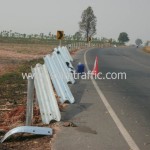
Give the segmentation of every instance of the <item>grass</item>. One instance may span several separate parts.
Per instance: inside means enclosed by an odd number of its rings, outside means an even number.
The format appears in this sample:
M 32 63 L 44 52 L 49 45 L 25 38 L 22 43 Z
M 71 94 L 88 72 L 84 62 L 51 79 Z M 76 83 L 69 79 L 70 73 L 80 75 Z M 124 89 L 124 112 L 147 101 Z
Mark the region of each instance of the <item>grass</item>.
M 46 54 L 50 51 L 55 47 L 56 47 L 56 45 L 52 46 L 54 45 L 44 44 L 22 44 L 6 43 L 1 43 L 0 46 L 0 50 L 4 50 L 13 52 L 17 53 L 26 54 L 33 54 L 35 55 Z
M 150 46 L 147 46 L 143 48 L 144 51 L 148 53 L 150 53 Z
M 36 59 L 29 61 L 24 62 L 14 71 L 9 73 L 3 74 L 5 75 L 0 76 L 0 105 L 5 105 L 6 103 L 7 102 L 15 104 L 22 104 L 25 99 L 26 99 L 27 93 L 27 80 L 23 80 L 22 75 L 22 73 L 27 73 L 31 72 L 31 66 L 33 66 L 33 67 L 38 63 L 39 63 L 43 64 L 43 60 L 42 58 L 40 59 Z

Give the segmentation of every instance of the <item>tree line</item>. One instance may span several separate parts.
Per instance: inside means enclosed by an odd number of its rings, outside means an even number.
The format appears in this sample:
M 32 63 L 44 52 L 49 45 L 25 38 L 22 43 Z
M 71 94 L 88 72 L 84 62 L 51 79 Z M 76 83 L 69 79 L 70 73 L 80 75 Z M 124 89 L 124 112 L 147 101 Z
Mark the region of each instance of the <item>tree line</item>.
M 43 44 L 56 43 L 60 42 L 56 39 L 56 35 L 49 32 L 47 35 L 43 33 L 37 34 L 29 34 L 14 32 L 11 30 L 7 31 L 5 30 L 0 32 L 0 42 L 3 43 L 32 43 Z M 64 40 L 62 42 L 66 43 L 64 44 L 69 44 L 73 42 L 86 42 L 87 40 L 87 38 L 79 31 L 78 31 L 73 35 L 64 35 Z M 102 44 L 106 43 L 115 44 L 115 45 L 120 44 L 115 40 L 110 38 L 110 39 L 104 37 L 98 38 L 100 37 L 92 37 L 92 43 L 102 43 Z
M 91 6 L 88 7 L 88 8 L 83 11 L 81 16 L 81 20 L 79 23 L 79 31 L 78 31 L 73 35 L 64 35 L 64 39 L 63 42 L 67 44 L 71 43 L 72 42 L 90 42 L 88 41 L 95 43 L 107 43 L 117 45 L 123 45 L 130 40 L 128 34 L 125 32 L 121 32 L 117 40 L 110 38 L 100 37 L 102 38 L 94 36 L 96 35 L 97 27 L 96 29 L 97 23 L 97 19 Z M 47 34 L 42 33 L 38 34 L 29 34 L 14 32 L 11 30 L 9 31 L 1 31 L 0 34 L 0 42 L 5 42 L 32 43 L 46 43 L 53 42 L 57 43 L 58 41 L 56 35 L 50 32 Z M 142 40 L 141 39 L 137 39 L 135 42 L 138 46 L 142 44 Z

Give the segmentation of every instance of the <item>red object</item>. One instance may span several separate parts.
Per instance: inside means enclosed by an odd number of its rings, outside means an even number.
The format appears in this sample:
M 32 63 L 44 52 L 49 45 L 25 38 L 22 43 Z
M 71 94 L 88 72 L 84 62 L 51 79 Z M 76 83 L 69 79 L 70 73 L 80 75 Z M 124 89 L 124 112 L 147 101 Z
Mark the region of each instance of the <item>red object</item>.
M 92 75 L 97 75 L 99 73 L 98 68 L 98 58 L 97 55 L 95 61 L 94 66 L 92 71 Z

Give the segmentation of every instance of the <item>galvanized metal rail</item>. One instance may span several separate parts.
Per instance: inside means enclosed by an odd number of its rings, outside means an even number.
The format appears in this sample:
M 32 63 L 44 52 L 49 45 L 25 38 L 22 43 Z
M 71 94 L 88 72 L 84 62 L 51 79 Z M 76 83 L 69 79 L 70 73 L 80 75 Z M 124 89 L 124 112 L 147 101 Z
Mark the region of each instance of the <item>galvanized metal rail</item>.
M 35 68 L 32 68 L 32 74 L 33 72 L 35 76 L 34 81 L 34 83 L 36 91 L 37 98 L 40 109 L 41 116 L 42 118 L 42 122 L 46 124 L 49 124 L 51 120 L 53 120 L 60 121 L 61 117 L 57 102 L 52 85 L 47 69 L 45 65 L 37 64 Z
M 34 79 L 28 77 L 27 100 L 26 122 L 26 126 L 23 126 L 15 128 L 6 133 L 4 137 L 2 138 L 0 142 L 4 142 L 7 138 L 13 134 L 18 133 L 27 133 L 43 135 L 52 135 L 52 129 L 50 128 L 41 127 L 37 127 L 29 126 L 32 124 L 33 112 L 34 89 L 35 86 L 36 94 L 40 110 L 42 121 L 45 124 L 49 124 L 51 120 L 53 120 L 60 121 L 61 117 L 60 111 L 58 105 L 58 101 L 62 103 L 66 102 L 64 101 L 69 101 L 69 102 L 74 104 L 75 100 L 67 83 L 70 82 L 73 84 L 75 83 L 72 73 L 71 73 L 74 69 L 71 63 L 73 60 L 69 52 L 66 47 L 58 47 L 58 49 L 55 49 L 52 55 L 46 55 L 44 58 L 45 64 L 41 65 L 42 64 L 38 64 L 33 68 L 31 68 L 32 74 L 34 74 Z M 54 87 L 59 98 L 57 101 L 54 91 Z M 69 63 L 69 65 L 66 64 Z
M 6 133 L 4 137 L 2 138 L 0 142 L 2 143 L 9 137 L 14 134 L 19 133 L 27 133 L 41 135 L 52 135 L 53 134 L 53 130 L 51 128 L 41 127 L 27 126 L 22 126 L 15 128 Z

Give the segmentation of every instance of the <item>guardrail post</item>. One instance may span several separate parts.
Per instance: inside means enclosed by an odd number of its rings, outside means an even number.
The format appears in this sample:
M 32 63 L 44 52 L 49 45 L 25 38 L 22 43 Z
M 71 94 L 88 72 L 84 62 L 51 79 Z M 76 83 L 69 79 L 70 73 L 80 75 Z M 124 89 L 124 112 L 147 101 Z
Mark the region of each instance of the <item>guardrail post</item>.
M 27 101 L 26 116 L 26 126 L 30 126 L 32 124 L 33 112 L 33 106 L 34 92 L 34 78 L 33 80 L 30 76 L 28 79 L 27 92 Z

